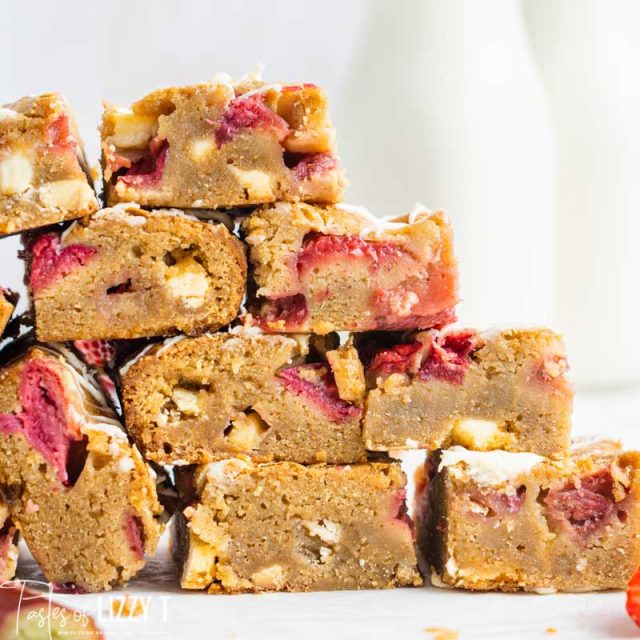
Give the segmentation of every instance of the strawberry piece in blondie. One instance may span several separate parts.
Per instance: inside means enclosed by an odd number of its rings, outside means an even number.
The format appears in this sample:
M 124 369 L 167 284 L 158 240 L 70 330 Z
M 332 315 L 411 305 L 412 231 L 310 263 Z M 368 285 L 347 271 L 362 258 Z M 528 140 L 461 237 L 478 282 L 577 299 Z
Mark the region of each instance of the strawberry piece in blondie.
M 451 229 L 443 214 L 420 210 L 409 216 L 385 222 L 374 218 L 357 208 L 340 205 L 325 208 L 306 204 L 279 203 L 258 210 L 248 217 L 243 226 L 256 286 L 256 297 L 251 301 L 252 309 L 260 326 L 269 331 L 326 333 L 332 331 L 364 331 L 438 327 L 454 320 L 457 300 L 457 267 L 453 256 Z
M 98 204 L 88 172 L 85 156 L 73 117 L 66 102 L 59 94 L 51 93 L 33 97 L 26 97 L 14 103 L 0 107 L 0 236 L 14 233 L 88 215 L 98 209 Z
M 477 450 L 504 449 L 511 451 L 528 451 L 547 456 L 561 456 L 569 446 L 573 392 L 566 375 L 567 367 L 564 347 L 560 338 L 548 329 L 507 329 L 502 331 L 481 333 L 466 329 L 421 332 L 405 335 L 402 342 L 389 336 L 376 336 L 388 344 L 381 346 L 374 336 L 365 335 L 357 341 L 365 366 L 369 388 L 363 425 L 363 436 L 368 449 L 380 451 L 405 448 L 423 448 L 432 449 L 458 444 Z

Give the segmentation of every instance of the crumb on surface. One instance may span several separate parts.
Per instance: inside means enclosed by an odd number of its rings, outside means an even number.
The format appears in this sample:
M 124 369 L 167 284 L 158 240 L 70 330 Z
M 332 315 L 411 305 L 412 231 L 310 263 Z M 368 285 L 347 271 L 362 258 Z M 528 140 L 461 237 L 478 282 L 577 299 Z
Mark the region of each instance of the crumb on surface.
M 427 633 L 432 634 L 432 640 L 459 640 L 459 632 L 445 628 L 435 627 L 428 627 L 423 630 Z

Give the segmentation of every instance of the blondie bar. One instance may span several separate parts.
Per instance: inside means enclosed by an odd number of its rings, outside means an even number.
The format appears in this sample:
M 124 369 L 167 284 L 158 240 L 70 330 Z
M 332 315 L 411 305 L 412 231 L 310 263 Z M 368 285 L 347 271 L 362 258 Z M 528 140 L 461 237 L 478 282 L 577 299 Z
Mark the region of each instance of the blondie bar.
M 549 593 L 557 591 L 589 591 L 624 588 L 640 561 L 640 453 L 623 453 L 615 443 L 601 442 L 575 450 L 565 459 L 554 461 L 529 453 L 513 453 L 501 451 L 475 452 L 458 446 L 431 454 L 418 480 L 416 492 L 416 515 L 420 553 L 424 563 L 432 563 L 434 584 L 475 590 L 530 591 Z
M 243 227 L 256 286 L 256 296 L 249 305 L 260 326 L 271 331 L 294 332 L 364 331 L 421 328 L 426 329 L 443 325 L 455 319 L 454 308 L 458 300 L 456 263 L 453 256 L 451 228 L 444 214 L 431 212 L 418 206 L 410 215 L 392 220 L 377 219 L 361 208 L 344 205 L 321 207 L 304 204 L 278 203 L 258 210 L 245 220 Z
M 0 495 L 0 587 L 4 582 L 12 580 L 15 574 L 18 556 L 17 540 L 18 536 L 17 530 L 9 514 L 8 506 Z
M 193 339 L 170 339 L 164 346 L 155 345 L 121 370 L 121 385 L 124 409 L 128 430 L 149 459 L 164 464 L 203 463 L 244 453 L 258 459 L 288 460 L 303 463 L 325 462 L 348 463 L 363 461 L 366 456 L 361 434 L 361 421 L 364 386 L 356 370 L 346 370 L 344 366 L 333 367 L 324 359 L 310 357 L 307 336 L 263 335 L 253 329 L 240 327 L 228 333 L 207 334 Z M 330 351 L 332 358 L 347 362 L 355 349 Z
M 475 450 L 498 449 L 532 452 L 547 456 L 561 456 L 569 447 L 573 391 L 566 374 L 568 366 L 561 338 L 547 328 L 511 329 L 481 333 L 464 329 L 422 332 L 406 335 L 401 342 L 385 336 L 379 337 L 388 344 L 381 347 L 375 337 L 364 336 L 359 345 L 370 386 L 363 424 L 363 435 L 367 449 L 384 451 L 397 448 L 436 448 L 459 444 Z
M 131 204 L 102 210 L 90 217 L 76 222 L 62 234 L 48 233 L 37 238 L 28 249 L 29 283 L 34 302 L 37 337 L 42 341 L 132 338 L 171 334 L 181 331 L 192 334 L 226 325 L 236 317 L 244 294 L 246 274 L 246 261 L 242 244 L 224 225 L 203 222 L 175 210 L 145 211 Z
M 266 84 L 255 78 L 248 78 L 235 84 L 222 74 L 214 82 L 154 91 L 127 109 L 106 105 L 101 130 L 105 188 L 109 204 L 134 201 L 146 206 L 193 208 L 212 208 L 245 206 L 284 200 L 301 200 L 317 202 L 336 202 L 342 198 L 343 176 L 336 157 L 335 132 L 329 119 L 327 100 L 322 89 L 312 84 Z
M 343 466 L 306 466 L 285 462 L 256 465 L 237 458 L 198 467 L 191 479 L 194 494 L 182 496 L 188 504 L 176 521 L 177 554 L 181 562 L 181 584 L 184 589 L 207 589 L 211 593 L 225 592 L 298 591 L 378 588 L 421 585 L 422 581 L 417 570 L 412 523 L 406 512 L 405 497 L 406 479 L 397 462 L 382 462 Z
M 64 99 L 57 93 L 49 93 L 34 97 L 26 97 L 14 103 L 0 107 L 0 236 L 14 233 L 90 214 L 98 209 L 98 204 L 88 172 L 83 149 L 74 119 Z
M 154 553 L 162 528 L 162 509 L 157 498 L 154 472 L 146 465 L 137 449 L 130 444 L 119 422 L 107 407 L 103 396 L 92 382 L 89 373 L 72 354 L 43 347 L 32 347 L 0 370 L 0 494 L 44 575 L 61 590 L 98 591 L 126 582 L 145 565 L 145 553 Z

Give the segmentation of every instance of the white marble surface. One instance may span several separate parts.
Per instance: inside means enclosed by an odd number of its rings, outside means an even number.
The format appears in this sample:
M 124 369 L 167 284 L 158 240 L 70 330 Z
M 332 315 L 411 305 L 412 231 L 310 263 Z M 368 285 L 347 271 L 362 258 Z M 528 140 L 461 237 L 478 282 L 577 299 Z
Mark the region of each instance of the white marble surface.
M 55 597 L 61 602 L 95 615 L 108 640 L 165 640 L 219 640 L 328 638 L 332 640 L 366 638 L 400 638 L 430 640 L 435 637 L 427 628 L 438 627 L 457 631 L 460 639 L 525 640 L 540 638 L 597 640 L 635 638 L 640 634 L 625 614 L 623 592 L 572 595 L 476 594 L 429 588 L 384 591 L 218 596 L 179 592 L 176 568 L 165 549 L 127 589 L 128 595 L 142 599 L 148 612 L 135 618 L 111 618 L 112 600 L 122 597 L 123 593 Z M 628 447 L 640 447 L 640 389 L 592 394 L 578 394 L 575 416 L 576 435 L 602 435 L 621 438 Z M 423 456 L 411 453 L 405 459 L 408 473 Z M 22 577 L 38 577 L 30 565 Z M 549 628 L 558 630 L 549 634 Z

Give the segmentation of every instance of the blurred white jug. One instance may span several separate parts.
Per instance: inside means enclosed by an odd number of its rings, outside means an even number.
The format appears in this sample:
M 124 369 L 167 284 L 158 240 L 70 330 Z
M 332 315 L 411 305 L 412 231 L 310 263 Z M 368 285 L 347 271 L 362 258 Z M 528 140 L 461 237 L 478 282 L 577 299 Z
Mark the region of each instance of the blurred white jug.
M 408 0 L 401 2 L 374 0 L 367 5 L 370 12 L 347 83 L 337 121 L 343 160 L 352 184 L 347 194 L 348 199 L 383 213 L 407 211 L 414 200 L 451 212 L 461 273 L 462 304 L 460 308 L 461 321 L 483 325 L 510 322 L 547 322 L 551 292 L 551 142 L 544 96 L 529 47 L 519 0 Z
M 640 382 L 640 349 L 638 345 L 640 309 L 640 40 L 636 31 L 640 20 L 640 3 L 634 0 L 614 0 L 605 3 L 599 0 L 526 0 L 525 5 L 527 21 L 550 95 L 556 144 L 557 176 L 555 202 L 557 225 L 557 280 L 556 295 L 557 323 L 566 335 L 574 378 L 582 386 L 607 386 Z

